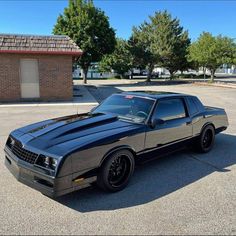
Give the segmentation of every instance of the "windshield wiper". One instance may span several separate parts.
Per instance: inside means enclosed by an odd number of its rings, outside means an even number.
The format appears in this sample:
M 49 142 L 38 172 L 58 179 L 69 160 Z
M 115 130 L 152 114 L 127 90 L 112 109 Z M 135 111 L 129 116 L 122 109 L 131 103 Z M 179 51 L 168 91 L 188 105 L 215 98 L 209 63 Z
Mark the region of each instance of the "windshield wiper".
M 118 115 L 117 117 L 123 119 L 131 121 L 134 121 L 135 118 L 123 116 Z
M 117 117 L 125 120 L 134 122 L 135 123 L 140 123 L 144 122 L 144 120 L 140 118 L 136 117 L 132 117 L 120 116 L 121 115 L 117 116 Z

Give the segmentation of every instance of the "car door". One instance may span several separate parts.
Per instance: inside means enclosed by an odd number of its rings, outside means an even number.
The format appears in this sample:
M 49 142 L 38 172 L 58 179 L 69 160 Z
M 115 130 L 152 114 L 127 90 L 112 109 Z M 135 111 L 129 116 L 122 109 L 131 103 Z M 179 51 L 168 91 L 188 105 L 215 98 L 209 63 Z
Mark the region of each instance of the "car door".
M 156 107 L 151 118 L 151 119 L 156 118 L 162 120 L 163 122 L 162 124 L 158 124 L 154 127 L 148 126 L 146 134 L 145 149 L 148 150 L 152 150 L 167 146 L 172 144 L 186 140 L 192 137 L 192 126 L 191 119 L 188 113 L 184 98 L 180 97 L 175 98 L 167 98 L 158 100 Z

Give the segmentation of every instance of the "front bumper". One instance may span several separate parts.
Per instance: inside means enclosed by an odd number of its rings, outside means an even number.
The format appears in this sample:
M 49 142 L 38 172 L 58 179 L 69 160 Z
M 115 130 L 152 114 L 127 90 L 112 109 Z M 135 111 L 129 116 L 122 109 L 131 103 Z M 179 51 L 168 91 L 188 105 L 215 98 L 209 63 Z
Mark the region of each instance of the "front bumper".
M 32 188 L 37 190 L 46 195 L 54 198 L 71 192 L 85 187 L 89 186 L 89 181 L 85 181 L 82 185 L 80 185 L 73 183 L 72 178 L 73 178 L 72 174 L 67 176 L 59 177 L 51 176 L 44 173 L 38 168 L 33 165 L 21 160 L 15 156 L 7 146 L 4 148 L 5 154 L 5 165 L 8 169 L 18 181 Z

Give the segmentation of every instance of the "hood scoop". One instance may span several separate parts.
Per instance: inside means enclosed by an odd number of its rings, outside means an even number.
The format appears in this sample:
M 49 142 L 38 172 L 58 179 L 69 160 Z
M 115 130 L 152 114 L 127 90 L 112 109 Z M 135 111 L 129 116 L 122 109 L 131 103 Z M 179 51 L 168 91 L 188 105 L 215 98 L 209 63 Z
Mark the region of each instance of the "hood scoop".
M 55 137 L 53 138 L 58 138 L 62 136 L 69 135 L 82 131 L 88 129 L 98 126 L 106 124 L 118 120 L 117 116 L 104 115 L 103 117 L 102 115 L 102 119 L 96 120 L 91 120 L 91 122 L 87 122 L 84 124 L 81 123 L 83 122 L 78 123 L 76 127 L 70 130 L 70 129 L 65 132 L 62 133 Z
M 104 124 L 113 122 L 117 120 L 118 118 L 114 115 L 98 113 L 99 114 L 83 114 L 75 116 L 70 116 L 66 117 L 63 119 L 57 119 L 53 120 L 54 125 L 49 125 L 44 128 L 42 126 L 34 131 L 35 132 L 30 132 L 31 135 L 36 138 L 37 137 L 49 139 L 57 138 L 63 136 L 68 135 L 79 132 L 79 131 L 87 129 Z

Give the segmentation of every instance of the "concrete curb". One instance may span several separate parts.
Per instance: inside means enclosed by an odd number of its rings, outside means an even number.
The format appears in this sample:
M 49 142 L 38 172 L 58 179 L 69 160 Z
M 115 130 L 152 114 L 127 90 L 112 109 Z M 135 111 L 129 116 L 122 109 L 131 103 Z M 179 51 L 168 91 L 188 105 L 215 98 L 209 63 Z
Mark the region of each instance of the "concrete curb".
M 236 89 L 236 85 L 234 84 L 226 84 L 218 83 L 214 83 L 210 84 L 212 83 L 200 82 L 195 82 L 192 84 L 196 85 L 209 86 L 218 87 L 231 88 Z
M 35 107 L 52 106 L 95 106 L 99 104 L 97 102 L 91 103 L 93 102 L 89 103 L 82 103 L 76 102 L 74 103 L 40 103 L 24 104 L 0 104 L 0 108 L 11 107 Z
M 79 97 L 74 97 L 74 100 L 69 102 L 34 102 L 14 103 L 0 103 L 0 108 L 13 107 L 34 107 L 53 106 L 97 106 L 98 104 L 98 102 L 96 100 L 88 90 L 85 86 L 81 85 L 77 85 L 77 89 L 78 91 Z

